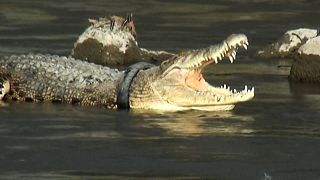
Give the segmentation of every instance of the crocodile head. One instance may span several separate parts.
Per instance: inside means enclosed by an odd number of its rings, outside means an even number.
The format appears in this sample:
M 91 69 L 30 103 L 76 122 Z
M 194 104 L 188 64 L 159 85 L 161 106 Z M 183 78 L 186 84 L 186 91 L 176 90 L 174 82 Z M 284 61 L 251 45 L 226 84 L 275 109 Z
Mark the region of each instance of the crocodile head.
M 210 64 L 217 64 L 220 60 L 228 58 L 233 64 L 238 48 L 242 48 L 247 49 L 248 43 L 247 37 L 243 34 L 233 34 L 221 43 L 210 47 L 198 50 L 194 50 L 179 54 L 168 60 L 163 62 L 160 66 L 139 72 L 131 87 L 130 102 L 130 106 L 133 108 L 143 108 L 169 110 L 186 110 L 191 109 L 212 111 L 221 110 L 229 110 L 233 109 L 236 103 L 247 101 L 254 97 L 254 88 L 248 89 L 246 85 L 243 90 L 239 91 L 233 90 L 226 86 L 220 87 L 215 87 L 206 82 L 202 74 L 203 69 Z

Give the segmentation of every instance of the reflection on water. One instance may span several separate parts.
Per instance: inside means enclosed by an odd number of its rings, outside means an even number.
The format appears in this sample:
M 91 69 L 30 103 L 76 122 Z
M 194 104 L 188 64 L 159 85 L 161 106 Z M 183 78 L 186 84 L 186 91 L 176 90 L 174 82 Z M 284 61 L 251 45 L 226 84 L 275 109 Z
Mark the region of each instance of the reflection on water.
M 181 112 L 162 114 L 151 114 L 144 112 L 139 112 L 138 117 L 144 120 L 142 125 L 140 122 L 141 128 L 154 128 L 161 129 L 165 131 L 165 135 L 170 136 L 185 136 L 183 137 L 194 136 L 213 135 L 219 136 L 238 135 L 242 136 L 244 135 L 248 135 L 254 131 L 246 124 L 254 120 L 252 116 L 246 115 L 239 116 L 233 113 L 232 111 L 228 112 L 218 112 L 196 113 L 193 111 L 189 111 L 185 112 Z M 227 123 L 224 121 L 228 121 Z
M 118 111 L 97 108 L 62 105 L 23 103 L 0 104 L 0 179 L 115 179 L 150 178 L 154 177 L 166 179 L 170 177 L 180 178 L 241 179 L 265 179 L 269 176 L 273 179 L 316 179 L 320 177 L 319 137 L 320 94 L 318 85 L 294 84 L 288 82 L 287 77 L 290 69 L 282 67 L 292 64 L 292 60 L 276 60 L 268 61 L 256 59 L 251 56 L 256 50 L 280 37 L 288 29 L 300 27 L 318 27 L 319 2 L 306 0 L 296 1 L 291 0 L 271 1 L 260 0 L 248 1 L 229 0 L 225 1 L 161 1 L 153 0 L 142 2 L 134 0 L 126 1 L 115 1 L 101 0 L 81 1 L 73 0 L 67 1 L 14 0 L 0 3 L 0 54 L 5 55 L 14 53 L 41 52 L 68 55 L 77 37 L 87 26 L 87 19 L 113 14 L 124 15 L 129 12 L 133 12 L 137 25 L 140 46 L 151 49 L 161 49 L 175 52 L 182 49 L 203 47 L 220 41 L 232 33 L 242 32 L 248 35 L 251 46 L 248 51 L 239 53 L 234 65 L 224 62 L 206 69 L 205 74 L 207 81 L 218 86 L 227 84 L 234 88 L 242 89 L 244 85 L 255 86 L 256 96 L 252 101 L 238 105 L 232 112 L 203 112 L 199 111 L 171 112 L 140 111 L 136 110 Z

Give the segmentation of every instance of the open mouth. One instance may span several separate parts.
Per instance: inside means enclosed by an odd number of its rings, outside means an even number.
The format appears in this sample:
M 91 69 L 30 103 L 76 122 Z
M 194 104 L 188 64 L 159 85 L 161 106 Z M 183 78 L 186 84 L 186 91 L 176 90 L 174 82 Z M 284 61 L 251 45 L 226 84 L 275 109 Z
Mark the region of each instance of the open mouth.
M 194 57 L 188 57 L 189 60 L 193 59 L 193 62 L 188 65 L 188 70 L 184 72 L 185 82 L 186 86 L 194 91 L 197 102 L 191 105 L 193 109 L 216 110 L 217 106 L 220 106 L 221 110 L 228 110 L 233 108 L 235 103 L 246 101 L 254 97 L 254 86 L 250 89 L 245 85 L 243 90 L 232 90 L 229 86 L 225 85 L 219 87 L 215 87 L 206 82 L 201 72 L 208 65 L 213 63 L 217 64 L 223 59 L 228 59 L 232 64 L 236 58 L 237 51 L 240 47 L 246 50 L 249 44 L 246 36 L 241 34 L 239 35 L 232 35 L 227 38 L 224 42 L 217 46 L 210 47 L 199 51 L 192 55 Z
M 183 107 L 187 109 L 207 110 L 211 111 L 220 110 L 229 110 L 233 109 L 236 103 L 247 101 L 254 97 L 254 88 L 249 89 L 246 85 L 243 90 L 232 90 L 229 86 L 225 85 L 217 87 L 211 85 L 203 78 L 202 71 L 205 67 L 211 64 L 218 64 L 222 59 L 228 59 L 232 64 L 236 58 L 238 48 L 248 49 L 247 48 L 249 44 L 247 37 L 243 34 L 233 34 L 221 43 L 207 48 L 185 52 L 174 57 L 170 60 L 164 62 L 160 65 L 161 75 L 167 79 L 166 85 L 160 83 L 158 89 L 161 91 L 160 94 L 171 94 L 168 96 L 163 96 L 168 103 L 179 107 Z

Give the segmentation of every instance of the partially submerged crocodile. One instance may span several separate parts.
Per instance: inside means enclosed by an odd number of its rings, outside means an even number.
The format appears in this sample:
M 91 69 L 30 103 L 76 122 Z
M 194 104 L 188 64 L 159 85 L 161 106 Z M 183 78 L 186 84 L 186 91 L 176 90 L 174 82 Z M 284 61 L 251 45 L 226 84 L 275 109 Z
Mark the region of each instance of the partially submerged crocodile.
M 174 56 L 166 61 L 162 62 L 160 66 L 154 66 L 147 64 L 140 64 L 129 67 L 126 71 L 121 71 L 71 58 L 55 56 L 41 55 L 25 55 L 6 57 L 0 59 L 0 99 L 5 100 L 9 100 L 43 102 L 53 102 L 86 105 L 97 106 L 102 106 L 108 108 L 134 108 L 149 109 L 172 110 L 186 110 L 190 109 L 205 110 L 229 110 L 233 109 L 236 103 L 251 100 L 254 96 L 254 89 L 249 89 L 245 86 L 244 90 L 238 92 L 227 87 L 213 87 L 206 82 L 202 75 L 202 70 L 208 65 L 213 63 L 217 64 L 220 59 L 228 58 L 233 62 L 238 48 L 242 47 L 246 48 L 248 44 L 247 36 L 240 34 L 233 34 L 221 43 L 202 49 L 189 51 Z

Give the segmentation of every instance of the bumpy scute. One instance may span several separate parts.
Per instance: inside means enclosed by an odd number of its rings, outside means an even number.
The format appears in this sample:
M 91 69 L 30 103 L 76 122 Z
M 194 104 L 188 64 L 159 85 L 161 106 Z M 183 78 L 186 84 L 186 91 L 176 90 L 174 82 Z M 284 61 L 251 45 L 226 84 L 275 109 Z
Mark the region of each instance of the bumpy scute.
M 122 73 L 114 69 L 112 69 L 85 62 L 71 58 L 36 54 L 38 55 L 30 54 L 29 55 L 13 56 L 0 59 L 0 69 L 5 70 L 0 75 L 0 79 L 7 79 L 10 83 L 10 90 L 5 97 L 9 100 L 32 101 L 39 102 L 44 101 L 58 103 L 63 103 L 87 105 L 96 105 L 105 106 L 109 108 L 115 108 L 116 88 L 119 80 Z

